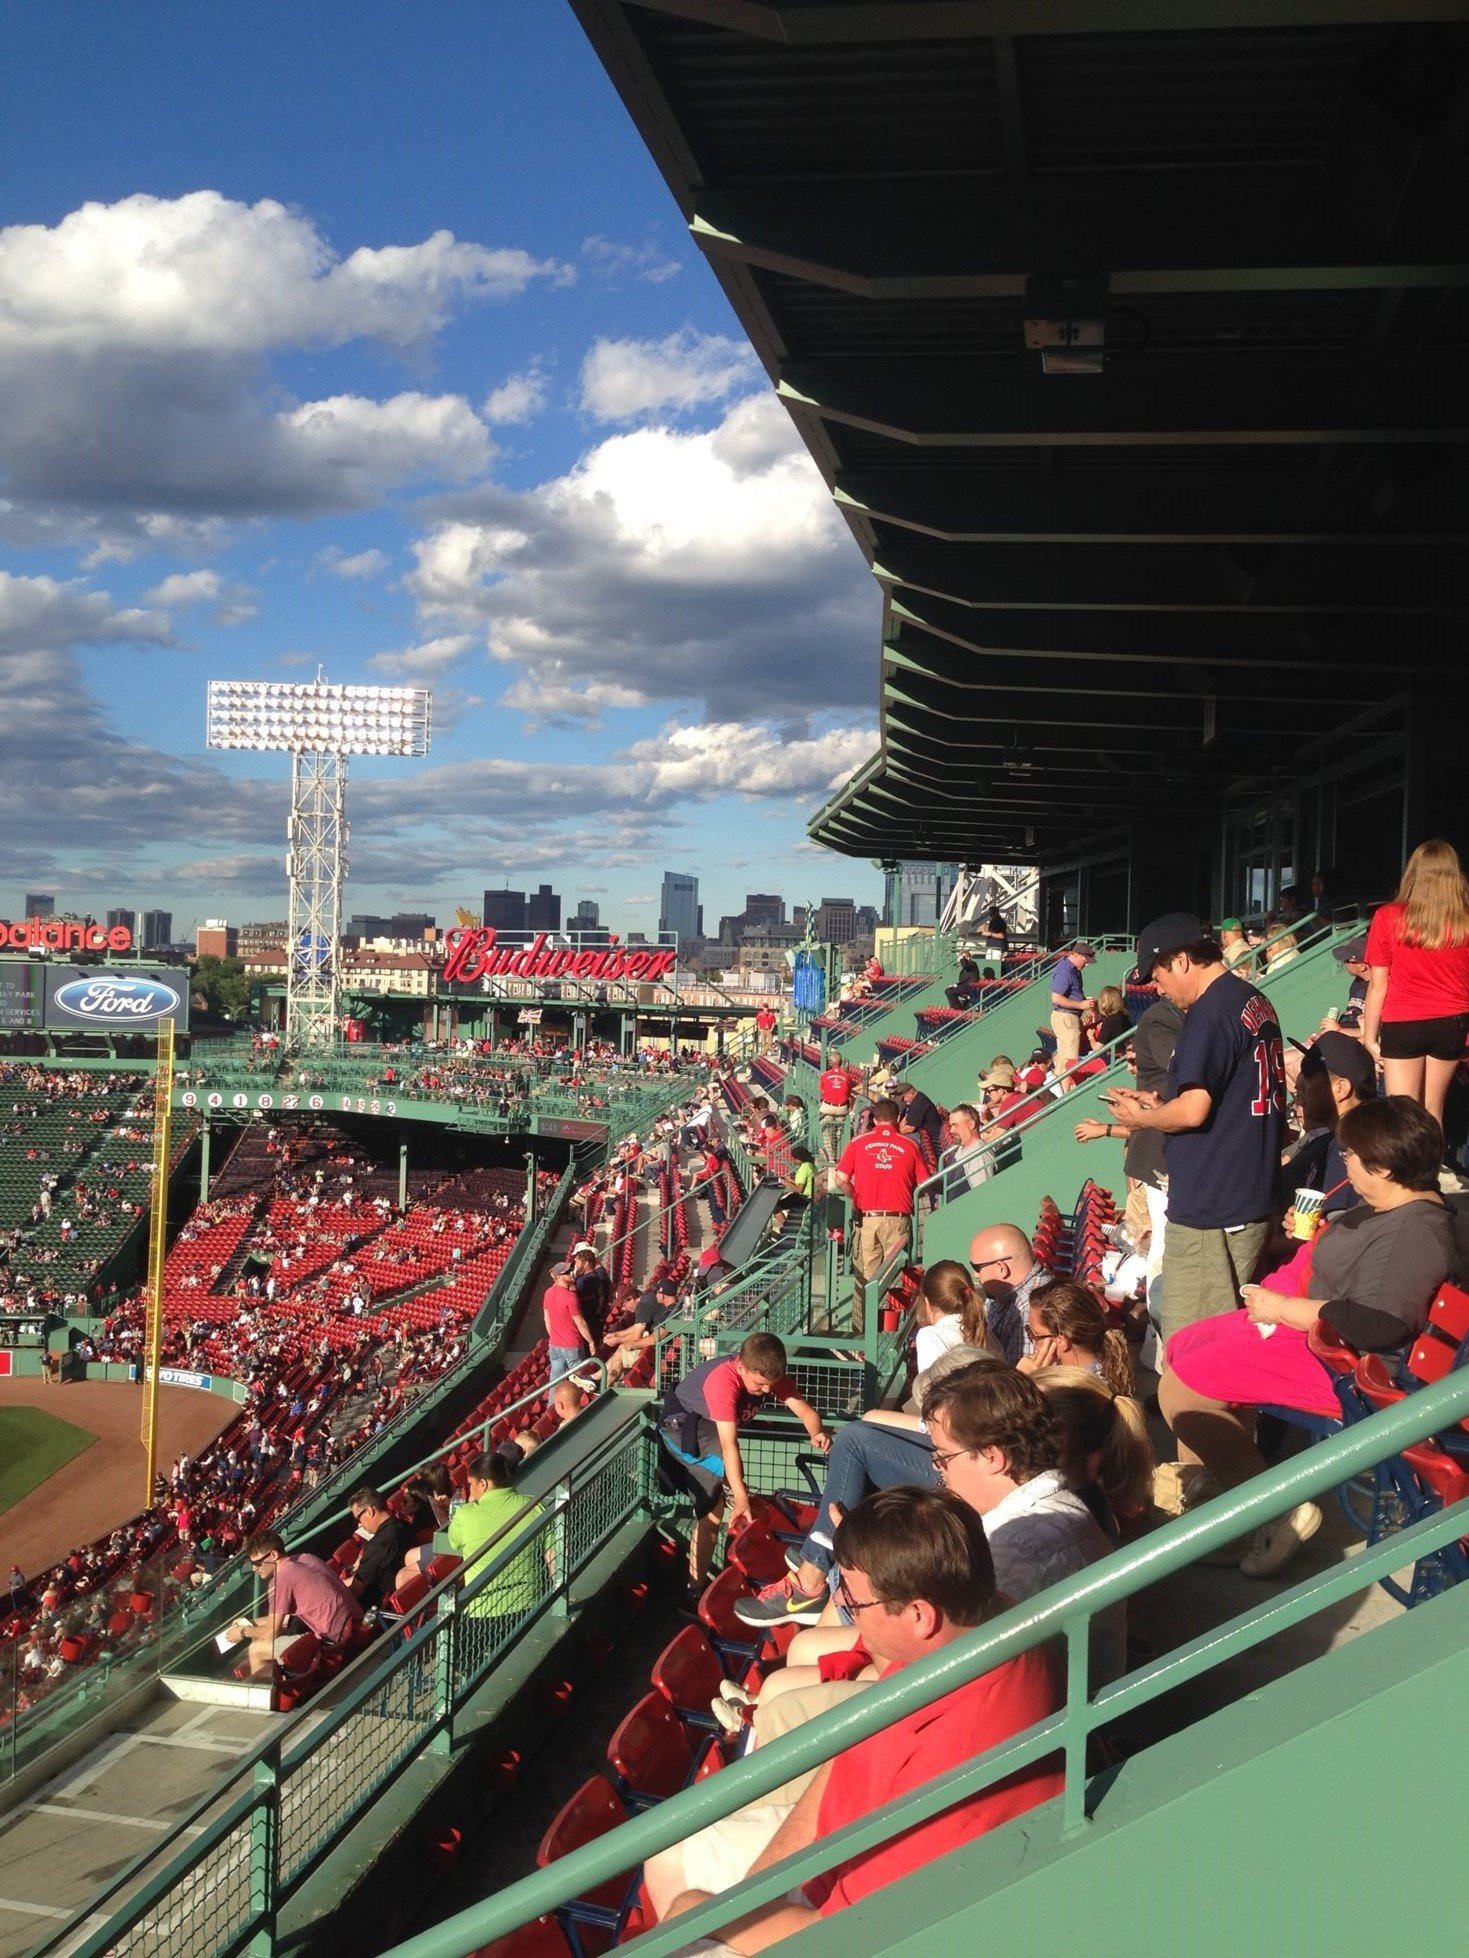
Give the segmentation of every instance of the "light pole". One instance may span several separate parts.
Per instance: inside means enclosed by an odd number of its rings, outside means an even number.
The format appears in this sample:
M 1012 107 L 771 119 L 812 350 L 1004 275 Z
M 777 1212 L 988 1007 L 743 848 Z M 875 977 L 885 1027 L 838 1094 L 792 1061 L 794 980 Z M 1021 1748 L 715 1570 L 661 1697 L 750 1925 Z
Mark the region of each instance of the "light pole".
M 315 682 L 292 683 L 211 681 L 208 688 L 208 747 L 291 755 L 292 791 L 286 866 L 288 878 L 286 1033 L 288 1046 L 298 1049 L 326 1047 L 336 1038 L 341 894 L 347 871 L 343 850 L 350 834 L 344 810 L 349 755 L 418 756 L 428 752 L 432 702 L 426 688 L 329 685 L 319 673 Z

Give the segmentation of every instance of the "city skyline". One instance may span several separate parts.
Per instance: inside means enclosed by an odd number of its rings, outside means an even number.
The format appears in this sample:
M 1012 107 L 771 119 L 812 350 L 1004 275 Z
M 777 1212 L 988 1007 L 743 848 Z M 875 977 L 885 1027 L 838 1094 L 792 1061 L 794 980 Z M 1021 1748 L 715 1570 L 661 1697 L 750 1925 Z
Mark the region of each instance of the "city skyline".
M 11 737 L 0 795 L 0 878 L 81 911 L 171 909 L 176 919 L 283 914 L 288 771 L 283 757 L 205 751 L 205 692 L 211 678 L 411 683 L 433 691 L 433 749 L 422 761 L 352 761 L 348 910 L 473 909 L 498 881 L 594 898 L 613 927 L 656 931 L 661 873 L 671 860 L 697 873 L 707 921 L 734 911 L 751 884 L 815 904 L 825 886 L 877 901 L 878 872 L 812 850 L 805 820 L 875 748 L 877 585 L 564 0 L 466 12 L 453 35 L 404 38 L 399 18 L 324 1 L 306 17 L 240 9 L 81 16 L 64 1 L 16 13 L 6 53 L 16 89 L 0 229 L 0 471 L 0 673 Z
M 544 883 L 534 891 L 489 888 L 482 892 L 480 905 L 453 905 L 444 911 L 408 903 L 387 914 L 344 908 L 342 931 L 347 938 L 413 938 L 432 925 L 441 934 L 455 925 L 460 908 L 509 935 L 543 930 L 565 934 L 585 930 L 657 937 L 662 923 L 661 913 L 650 927 L 645 917 L 631 916 L 620 923 L 612 908 L 593 898 L 560 891 Z M 215 924 L 237 932 L 285 922 L 284 887 L 281 906 L 273 913 L 268 906 L 253 911 L 218 909 L 185 921 L 181 913 L 114 904 L 102 912 L 68 901 L 65 892 L 54 895 L 43 915 L 73 916 L 126 924 L 135 932 L 135 946 L 141 946 L 140 927 L 163 916 L 178 924 L 176 943 L 193 943 L 199 931 Z M 793 935 L 798 940 L 806 902 L 779 894 L 745 892 L 742 911 L 714 916 L 704 906 L 698 874 L 687 872 L 663 872 L 660 895 L 671 881 L 691 883 L 695 913 L 705 921 L 703 933 L 676 931 L 679 942 L 701 938 L 710 944 L 724 938 L 727 925 L 744 923 L 758 929 L 773 921 L 781 933 L 792 931 L 783 914 L 789 910 L 798 922 Z M 865 912 L 877 922 L 880 909 L 845 893 L 834 900 L 824 896 L 810 906 L 819 916 L 823 905 L 837 904 L 852 909 L 861 930 Z M 491 911 L 491 898 L 509 899 L 511 905 Z M 578 913 L 589 906 L 592 916 L 579 921 Z M 658 908 L 660 894 L 648 900 Z

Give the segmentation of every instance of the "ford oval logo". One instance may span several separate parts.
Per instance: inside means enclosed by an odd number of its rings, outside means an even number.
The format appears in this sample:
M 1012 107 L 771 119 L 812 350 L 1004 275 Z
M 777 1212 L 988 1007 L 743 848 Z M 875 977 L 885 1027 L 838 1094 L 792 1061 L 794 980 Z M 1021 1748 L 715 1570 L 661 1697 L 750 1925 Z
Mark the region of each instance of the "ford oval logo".
M 94 975 L 62 985 L 54 995 L 55 1004 L 71 1018 L 95 1023 L 124 1024 L 158 1020 L 167 1016 L 180 1005 L 180 996 L 174 989 L 156 980 L 110 975 Z

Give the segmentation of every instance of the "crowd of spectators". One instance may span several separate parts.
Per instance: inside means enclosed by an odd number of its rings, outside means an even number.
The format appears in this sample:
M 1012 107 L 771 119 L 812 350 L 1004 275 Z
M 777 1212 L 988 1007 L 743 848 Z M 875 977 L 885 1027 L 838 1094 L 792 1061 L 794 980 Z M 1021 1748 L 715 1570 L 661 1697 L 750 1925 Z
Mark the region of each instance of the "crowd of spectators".
M 147 1207 L 154 1129 L 150 1081 L 146 1076 L 113 1072 L 48 1069 L 33 1062 L 0 1062 L 0 1300 L 9 1311 L 68 1313 L 85 1309 L 100 1274 Z
M 130 1650 L 152 1638 L 159 1610 L 184 1588 L 196 1586 L 238 1552 L 241 1542 L 347 1460 L 465 1355 L 469 1321 L 523 1223 L 524 1175 L 510 1171 L 420 1172 L 427 1188 L 402 1217 L 382 1186 L 397 1181 L 340 1132 L 322 1124 L 297 1130 L 249 1128 L 215 1183 L 220 1194 L 195 1209 L 171 1246 L 166 1274 L 162 1365 L 239 1380 L 246 1389 L 245 1405 L 207 1449 L 177 1459 L 159 1479 L 153 1508 L 39 1574 L 13 1573 L 9 1613 L 0 1635 L 15 1651 L 22 1711 L 81 1663 Z M 124 1298 L 76 1348 L 84 1361 L 136 1366 L 146 1347 L 141 1294 Z

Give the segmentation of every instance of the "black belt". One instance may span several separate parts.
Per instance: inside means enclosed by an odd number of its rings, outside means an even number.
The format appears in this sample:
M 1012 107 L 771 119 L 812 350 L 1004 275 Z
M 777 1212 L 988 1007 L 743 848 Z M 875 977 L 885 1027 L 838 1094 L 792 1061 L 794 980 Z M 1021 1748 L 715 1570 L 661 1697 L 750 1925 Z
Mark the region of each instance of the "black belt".
M 882 1211 L 863 1209 L 861 1213 L 864 1218 L 873 1217 L 906 1217 L 910 1214 L 908 1210 L 886 1210 Z

